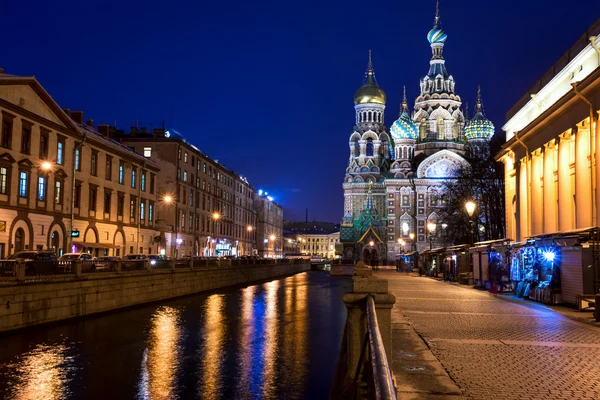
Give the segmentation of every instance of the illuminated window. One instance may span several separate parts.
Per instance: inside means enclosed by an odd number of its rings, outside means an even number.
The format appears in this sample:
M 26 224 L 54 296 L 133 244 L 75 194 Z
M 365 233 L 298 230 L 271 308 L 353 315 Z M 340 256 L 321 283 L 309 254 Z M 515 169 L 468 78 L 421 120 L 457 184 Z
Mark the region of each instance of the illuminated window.
M 45 200 L 46 192 L 46 178 L 41 176 L 39 177 L 38 178 L 38 192 L 37 199 L 41 201 Z
M 148 157 L 147 158 L 151 157 L 152 151 L 152 147 L 144 147 L 143 149 L 143 153 L 144 157 Z
M 0 167 L 0 193 L 2 194 L 6 194 L 7 192 L 7 188 L 8 172 L 7 168 L 3 167 Z
M 22 197 L 27 197 L 28 176 L 28 173 L 24 171 L 20 171 L 19 188 L 19 196 Z

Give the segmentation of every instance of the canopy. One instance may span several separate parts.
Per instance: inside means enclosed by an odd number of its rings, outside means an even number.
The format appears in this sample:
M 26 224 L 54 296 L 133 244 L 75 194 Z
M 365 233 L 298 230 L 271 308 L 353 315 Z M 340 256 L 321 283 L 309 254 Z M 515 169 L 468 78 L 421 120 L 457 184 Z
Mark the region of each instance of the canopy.
M 112 248 L 114 248 L 120 247 L 118 246 L 113 244 L 107 243 L 96 243 L 80 241 L 75 241 L 72 243 L 79 245 L 91 248 L 114 249 Z

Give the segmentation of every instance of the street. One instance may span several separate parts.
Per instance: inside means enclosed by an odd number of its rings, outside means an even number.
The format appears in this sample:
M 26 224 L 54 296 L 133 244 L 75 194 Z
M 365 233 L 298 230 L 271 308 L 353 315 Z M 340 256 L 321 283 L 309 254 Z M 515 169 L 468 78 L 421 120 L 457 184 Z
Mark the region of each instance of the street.
M 411 368 L 407 368 L 406 346 L 402 347 L 409 338 L 409 333 L 414 335 L 412 347 L 419 346 L 418 337 L 407 328 L 409 324 L 422 339 L 466 398 L 473 399 L 600 399 L 600 329 L 568 318 L 540 304 L 528 301 L 518 304 L 472 288 L 388 270 L 379 270 L 375 275 L 389 280 L 389 289 L 397 298 L 392 315 L 394 352 L 400 351 L 400 355 L 393 355 L 394 372 L 400 398 L 437 398 L 442 394 L 457 396 L 449 389 L 436 390 L 432 382 L 437 379 L 448 388 L 452 382 L 425 356 L 417 356 Z M 424 348 L 409 354 L 424 354 Z M 401 391 L 410 392 L 410 396 L 402 396 Z M 419 379 L 429 384 L 419 386 Z M 418 374 L 431 375 L 416 379 Z M 396 373 L 401 368 L 403 373 Z

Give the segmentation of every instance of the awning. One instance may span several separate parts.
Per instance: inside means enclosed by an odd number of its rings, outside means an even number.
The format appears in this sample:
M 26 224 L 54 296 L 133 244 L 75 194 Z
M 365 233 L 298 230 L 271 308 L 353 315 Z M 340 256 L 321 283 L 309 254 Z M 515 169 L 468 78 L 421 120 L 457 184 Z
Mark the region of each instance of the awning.
M 111 249 L 119 247 L 119 246 L 113 244 L 105 243 L 96 243 L 79 241 L 75 241 L 72 243 L 82 246 L 92 248 Z

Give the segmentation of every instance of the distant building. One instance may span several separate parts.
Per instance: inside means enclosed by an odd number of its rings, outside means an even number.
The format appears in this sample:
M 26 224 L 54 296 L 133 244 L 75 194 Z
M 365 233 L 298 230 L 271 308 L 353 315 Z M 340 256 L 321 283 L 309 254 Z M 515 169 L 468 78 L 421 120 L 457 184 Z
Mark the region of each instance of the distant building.
M 336 244 L 340 242 L 340 232 L 332 232 L 334 233 L 322 234 L 304 234 L 298 235 L 297 240 L 300 246 L 301 252 L 308 255 L 332 259 L 336 257 L 335 250 Z
M 212 256 L 241 255 L 250 255 L 254 252 L 256 218 L 253 208 L 254 189 L 245 179 L 203 154 L 198 148 L 186 141 L 180 133 L 174 130 L 155 129 L 151 132 L 133 127 L 129 134 L 112 129 L 110 135 L 119 139 L 121 143 L 150 159 L 154 160 L 160 167 L 158 179 L 158 218 L 165 226 L 166 231 L 164 244 L 167 254 L 175 256 L 194 255 Z
M 265 195 L 260 195 L 256 193 L 254 199 L 254 209 L 256 213 L 256 242 L 258 255 L 262 257 L 277 258 L 282 258 L 284 253 L 283 242 L 283 208 L 278 204 Z

